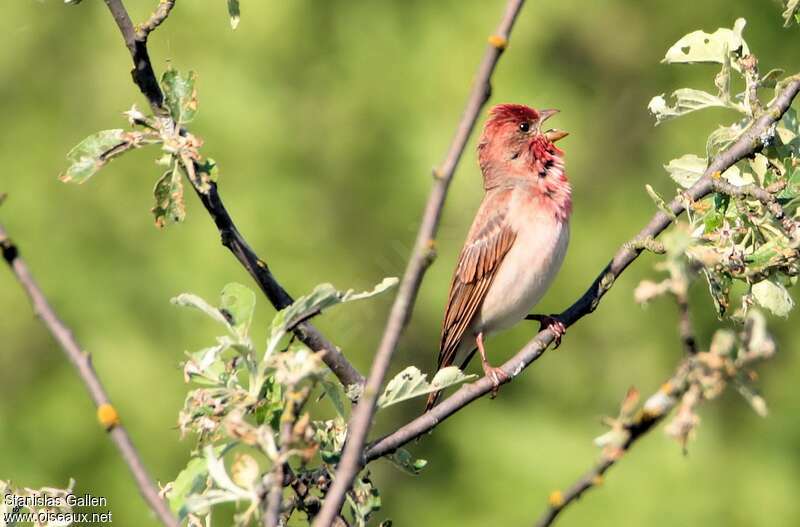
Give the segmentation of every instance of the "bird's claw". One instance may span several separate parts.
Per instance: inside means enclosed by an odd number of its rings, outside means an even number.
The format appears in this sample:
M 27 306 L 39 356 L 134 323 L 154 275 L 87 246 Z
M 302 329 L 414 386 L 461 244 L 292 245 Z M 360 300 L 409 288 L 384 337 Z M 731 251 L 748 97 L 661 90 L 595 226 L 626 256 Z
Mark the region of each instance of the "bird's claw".
M 493 386 L 490 397 L 494 399 L 497 395 L 500 385 L 507 381 L 509 377 L 500 367 L 493 367 L 485 363 L 483 366 L 485 376 L 491 380 Z
M 548 329 L 554 333 L 554 349 L 557 349 L 561 343 L 561 339 L 566 332 L 566 325 L 555 315 L 528 315 L 525 319 L 539 321 L 540 325 L 539 331 L 546 329 Z

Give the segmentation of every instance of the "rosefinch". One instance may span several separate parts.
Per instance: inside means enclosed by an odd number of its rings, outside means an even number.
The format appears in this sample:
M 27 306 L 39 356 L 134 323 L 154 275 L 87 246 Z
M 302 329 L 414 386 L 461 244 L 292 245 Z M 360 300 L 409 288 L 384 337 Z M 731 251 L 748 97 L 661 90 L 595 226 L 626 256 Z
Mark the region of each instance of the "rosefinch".
M 438 361 L 438 370 L 454 364 L 464 369 L 477 349 L 480 353 L 483 369 L 494 385 L 493 397 L 499 386 L 508 376 L 502 369 L 488 364 L 483 340 L 488 334 L 508 328 L 524 318 L 545 293 L 561 265 L 568 245 L 571 204 L 571 189 L 564 170 L 563 152 L 553 144 L 568 134 L 558 130 L 541 131 L 542 123 L 559 110 L 535 110 L 523 105 L 503 104 L 493 107 L 484 128 L 477 150 L 484 183 L 485 195 L 473 222 L 454 271 L 444 317 Z M 530 315 L 557 334 L 557 344 L 566 329 L 562 322 L 550 316 Z M 440 391 L 429 395 L 426 411 L 436 404 Z

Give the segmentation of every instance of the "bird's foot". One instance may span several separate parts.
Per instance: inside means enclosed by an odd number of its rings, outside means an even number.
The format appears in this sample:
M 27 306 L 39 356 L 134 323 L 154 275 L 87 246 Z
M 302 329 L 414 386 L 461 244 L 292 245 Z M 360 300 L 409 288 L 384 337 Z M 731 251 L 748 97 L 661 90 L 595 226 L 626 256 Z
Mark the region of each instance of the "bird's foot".
M 538 315 L 533 314 L 525 316 L 527 320 L 537 320 L 540 324 L 539 332 L 545 329 L 548 329 L 553 332 L 554 336 L 555 349 L 559 347 L 561 342 L 561 339 L 566 332 L 566 325 L 559 319 L 557 315 Z
M 499 367 L 493 367 L 487 361 L 482 363 L 484 373 L 491 381 L 493 386 L 490 397 L 494 399 L 497 395 L 500 385 L 507 381 L 510 377 Z

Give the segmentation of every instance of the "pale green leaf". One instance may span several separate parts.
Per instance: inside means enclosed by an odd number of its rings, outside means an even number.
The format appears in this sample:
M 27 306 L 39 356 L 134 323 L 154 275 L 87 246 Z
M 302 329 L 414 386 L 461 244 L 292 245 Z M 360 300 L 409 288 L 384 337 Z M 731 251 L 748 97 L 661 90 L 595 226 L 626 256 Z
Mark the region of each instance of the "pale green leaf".
M 721 126 L 709 135 L 706 145 L 706 153 L 708 158 L 712 158 L 731 145 L 732 143 L 738 139 L 742 132 L 741 128 L 737 123 L 729 126 Z
M 243 285 L 236 283 L 230 283 L 225 285 L 221 293 L 220 310 L 228 320 L 230 324 L 241 339 L 245 339 L 248 335 L 254 312 L 256 300 L 255 292 Z
M 721 28 L 710 34 L 703 31 L 695 31 L 686 35 L 676 42 L 667 52 L 662 62 L 671 63 L 724 63 L 726 54 L 733 53 L 741 57 L 750 54 L 749 49 L 742 37 L 742 31 L 747 23 L 744 19 L 740 18 L 735 21 L 734 29 Z M 736 61 L 732 61 L 733 68 L 739 70 L 739 66 Z
M 121 128 L 101 131 L 86 138 L 68 152 L 67 158 L 71 163 L 68 168 L 59 178 L 62 182 L 79 183 L 84 183 L 105 165 L 112 158 L 107 154 L 125 142 L 124 137 L 125 133 Z
M 777 316 L 786 317 L 794 306 L 794 302 L 785 287 L 771 279 L 766 279 L 753 285 L 751 290 L 753 297 L 757 303 Z
M 180 172 L 176 165 L 173 168 L 165 172 L 155 185 L 153 192 L 155 200 L 155 204 L 151 211 L 154 215 L 156 227 L 163 228 L 168 225 L 182 222 L 185 218 L 184 189 Z
M 380 294 L 395 285 L 399 280 L 394 277 L 388 277 L 371 290 L 358 293 L 351 289 L 343 292 L 336 290 L 333 285 L 326 283 L 318 285 L 311 293 L 297 299 L 293 304 L 282 310 L 273 318 L 270 340 L 271 342 L 281 338 L 287 329 L 306 319 L 319 313 L 326 309 L 342 303 L 364 299 Z
M 438 391 L 448 387 L 478 377 L 474 375 L 465 375 L 455 366 L 451 366 L 438 371 L 431 383 L 427 383 L 426 376 L 419 369 L 413 366 L 409 366 L 394 377 L 387 385 L 378 402 L 379 407 L 384 408 L 397 403 L 426 394 Z
M 339 416 L 346 419 L 346 413 L 344 401 L 344 393 L 340 383 L 332 382 L 326 379 L 322 379 L 319 381 L 322 386 L 325 394 L 330 400 Z
M 786 8 L 782 15 L 784 19 L 784 27 L 788 27 L 791 26 L 793 17 L 800 24 L 800 13 L 797 12 L 800 11 L 800 0 L 788 0 L 786 3 Z
M 208 465 L 206 457 L 195 457 L 190 460 L 186 467 L 181 471 L 173 482 L 170 490 L 167 495 L 170 507 L 177 516 L 181 522 L 187 515 L 190 512 L 186 506 L 186 500 L 190 495 L 199 493 L 206 489 L 208 480 Z
M 206 302 L 204 299 L 196 295 L 188 293 L 183 293 L 171 299 L 171 303 L 182 306 L 192 307 L 201 311 L 216 321 L 224 325 L 229 331 L 234 331 L 228 320 L 220 310 Z
M 693 154 L 687 154 L 679 158 L 672 160 L 664 167 L 672 179 L 682 187 L 688 189 L 702 177 L 707 167 L 707 159 Z
M 675 221 L 676 217 L 674 213 L 669 207 L 662 197 L 653 189 L 651 185 L 646 184 L 645 188 L 648 194 L 653 201 L 659 209 L 671 219 Z
M 161 83 L 164 94 L 164 102 L 174 121 L 179 124 L 185 124 L 192 120 L 197 110 L 197 92 L 195 87 L 196 75 L 193 71 L 183 74 L 171 67 L 166 70 L 162 76 Z
M 670 97 L 672 104 L 668 104 L 667 100 L 662 95 L 654 97 L 650 102 L 648 106 L 649 111 L 656 117 L 656 125 L 660 124 L 665 121 L 685 115 L 689 113 L 707 108 L 718 107 L 739 109 L 736 105 L 727 102 L 719 97 L 703 91 L 687 88 L 681 88 L 673 92 Z

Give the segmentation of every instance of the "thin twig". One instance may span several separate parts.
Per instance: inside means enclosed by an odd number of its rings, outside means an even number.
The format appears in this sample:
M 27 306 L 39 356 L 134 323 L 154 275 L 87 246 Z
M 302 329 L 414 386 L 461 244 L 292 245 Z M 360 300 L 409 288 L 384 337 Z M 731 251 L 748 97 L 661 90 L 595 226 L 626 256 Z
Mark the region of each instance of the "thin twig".
M 219 194 L 216 182 L 209 182 L 210 188 L 202 189 L 196 184 L 196 180 L 189 179 L 198 196 L 217 227 L 223 245 L 230 250 L 255 281 L 276 309 L 280 310 L 290 305 L 294 300 L 274 277 L 265 261 L 258 257 L 237 229 Z M 133 78 L 134 82 L 147 99 L 154 113 L 162 117 L 166 115 L 163 105 L 163 94 L 157 80 L 149 58 L 145 37 L 137 33 L 122 0 L 104 0 L 123 36 L 134 63 Z M 344 386 L 364 384 L 364 378 L 338 349 L 329 341 L 310 322 L 301 322 L 292 331 L 301 341 L 315 351 L 325 350 L 322 359 Z M 198 174 L 202 169 L 195 164 L 195 170 Z M 170 13 L 167 9 L 165 16 Z
M 131 472 L 142 496 L 162 523 L 169 527 L 178 527 L 179 523 L 161 498 L 125 428 L 118 420 L 117 413 L 103 387 L 93 367 L 90 354 L 83 351 L 70 330 L 58 317 L 34 279 L 16 247 L 8 237 L 3 227 L 0 224 L 0 245 L 4 259 L 29 297 L 35 314 L 39 317 L 75 367 L 98 410 L 98 416 Z
M 800 79 L 795 79 L 786 85 L 770 107 L 727 149 L 714 158 L 702 178 L 680 196 L 671 201 L 668 206 L 675 216 L 684 213 L 686 200 L 697 201 L 714 191 L 715 175 L 724 171 L 737 162 L 761 150 L 764 146 L 762 138 L 768 135 L 768 130 L 788 109 L 800 90 Z M 431 410 L 368 446 L 364 452 L 362 462 L 367 462 L 393 452 L 398 448 L 427 432 L 471 402 L 489 393 L 493 387 L 491 380 L 485 377 L 464 386 Z M 673 220 L 665 213 L 659 210 L 644 228 L 629 242 L 623 245 L 583 295 L 558 317 L 566 326 L 570 326 L 595 310 L 604 295 L 613 285 L 615 281 L 644 249 L 636 248 L 637 241 L 656 237 L 670 225 Z M 510 380 L 542 355 L 555 336 L 547 329 L 540 332 L 513 357 L 502 366 Z
M 161 25 L 169 15 L 175 4 L 175 0 L 160 0 L 158 6 L 149 19 L 140 26 L 138 32 L 139 38 L 146 40 L 149 34 Z
M 523 5 L 525 0 L 509 0 L 495 34 L 490 39 L 454 138 L 442 165 L 434 171 L 435 182 L 428 199 L 416 240 L 415 245 L 387 321 L 381 341 L 372 364 L 363 395 L 354 410 L 348 425 L 348 438 L 330 490 L 314 523 L 316 527 L 330 527 L 344 501 L 345 496 L 361 466 L 362 449 L 371 426 L 378 394 L 387 372 L 399 339 L 412 311 L 423 275 L 432 262 L 434 255 L 434 242 L 447 192 L 456 168 L 482 108 L 488 99 L 491 91 L 490 79 L 498 61 L 508 42 L 513 25 Z

